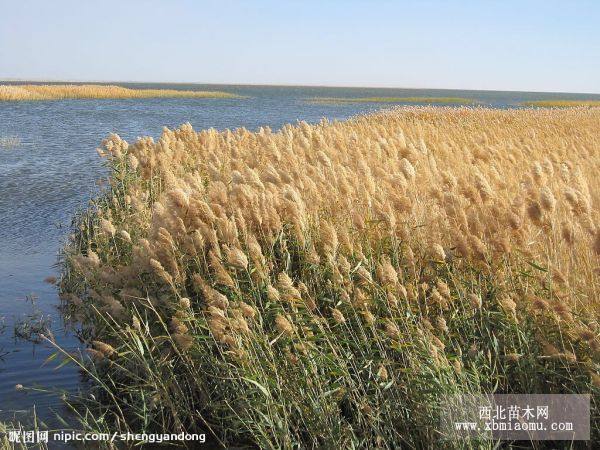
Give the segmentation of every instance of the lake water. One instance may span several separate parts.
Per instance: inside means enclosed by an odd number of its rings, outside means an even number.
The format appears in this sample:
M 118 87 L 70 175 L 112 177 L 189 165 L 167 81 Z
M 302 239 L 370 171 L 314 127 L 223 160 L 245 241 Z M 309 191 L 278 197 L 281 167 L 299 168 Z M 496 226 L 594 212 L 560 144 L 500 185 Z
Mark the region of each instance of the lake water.
M 79 343 L 71 332 L 66 331 L 57 308 L 59 301 L 54 287 L 43 281 L 48 276 L 58 276 L 56 265 L 57 254 L 68 234 L 72 216 L 97 192 L 96 181 L 106 173 L 95 151 L 104 137 L 113 131 L 130 142 L 140 135 L 159 136 L 164 125 L 173 128 L 189 121 L 196 130 L 211 127 L 218 129 L 244 127 L 252 129 L 267 125 L 274 129 L 301 120 L 316 122 L 322 118 L 339 119 L 391 106 L 379 103 L 315 104 L 305 101 L 314 97 L 456 97 L 473 98 L 490 106 L 502 108 L 518 106 L 521 101 L 563 98 L 575 99 L 584 98 L 600 100 L 600 95 L 550 94 L 510 92 L 386 89 L 306 87 L 284 87 L 123 84 L 128 87 L 148 88 L 159 87 L 192 90 L 219 90 L 249 96 L 243 99 L 200 99 L 78 100 L 23 102 L 0 102 L 0 137 L 19 137 L 21 144 L 13 148 L 0 148 L 0 319 L 4 318 L 4 330 L 0 332 L 0 421 L 15 418 L 28 418 L 35 407 L 36 415 L 51 426 L 56 425 L 55 414 L 67 415 L 60 398 L 59 391 L 76 392 L 81 380 L 76 369 L 69 365 L 56 370 L 57 362 L 43 363 L 54 351 L 49 346 L 15 338 L 15 326 L 34 313 L 48 320 L 58 343 L 67 350 L 75 350 Z M 33 389 L 15 390 L 17 383 Z

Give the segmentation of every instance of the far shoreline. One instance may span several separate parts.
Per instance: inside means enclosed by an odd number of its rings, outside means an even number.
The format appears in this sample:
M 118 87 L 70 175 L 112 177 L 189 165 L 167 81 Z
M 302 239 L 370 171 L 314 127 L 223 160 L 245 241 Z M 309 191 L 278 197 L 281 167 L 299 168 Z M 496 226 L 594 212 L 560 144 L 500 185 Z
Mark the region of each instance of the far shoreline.
M 129 80 L 81 80 L 39 79 L 13 78 L 0 78 L 0 85 L 4 83 L 17 84 L 48 84 L 52 85 L 61 84 L 67 84 L 80 85 L 84 84 L 97 85 L 174 85 L 240 87 L 264 87 L 305 88 L 359 89 L 388 90 L 409 90 L 420 91 L 424 90 L 441 91 L 499 92 L 531 94 L 567 95 L 586 96 L 592 96 L 597 97 L 600 101 L 600 92 L 549 91 L 541 91 L 525 89 L 511 89 L 501 88 L 495 89 L 452 87 L 392 86 L 358 85 L 350 84 L 346 85 L 282 83 L 261 83 L 239 82 L 226 82 L 226 83 L 206 81 L 151 81 Z

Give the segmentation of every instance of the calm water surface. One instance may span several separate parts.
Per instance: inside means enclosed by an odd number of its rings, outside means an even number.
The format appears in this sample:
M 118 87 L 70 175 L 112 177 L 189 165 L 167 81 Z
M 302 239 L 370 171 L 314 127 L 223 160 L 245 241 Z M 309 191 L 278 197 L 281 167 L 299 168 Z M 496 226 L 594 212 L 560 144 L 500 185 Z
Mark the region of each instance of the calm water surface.
M 48 346 L 15 338 L 14 326 L 33 314 L 49 320 L 58 344 L 68 350 L 76 350 L 79 344 L 73 333 L 66 331 L 57 308 L 59 301 L 54 287 L 42 281 L 49 276 L 58 276 L 56 265 L 57 254 L 68 233 L 72 216 L 97 192 L 96 181 L 106 173 L 95 151 L 104 137 L 113 131 L 130 142 L 139 136 L 159 136 L 163 127 L 175 127 L 189 121 L 197 130 L 210 127 L 218 129 L 244 127 L 251 129 L 266 125 L 274 129 L 301 120 L 316 122 L 322 118 L 343 119 L 356 114 L 389 107 L 389 104 L 350 103 L 346 104 L 311 104 L 305 100 L 314 97 L 403 97 L 427 96 L 472 98 L 494 107 L 513 107 L 526 100 L 562 98 L 600 98 L 592 95 L 469 91 L 342 88 L 278 87 L 126 84 L 130 87 L 166 87 L 174 89 L 221 90 L 248 96 L 244 99 L 172 99 L 78 100 L 23 102 L 0 102 L 0 137 L 18 137 L 22 143 L 16 148 L 0 148 L 0 331 L 0 377 L 0 420 L 29 417 L 35 407 L 37 416 L 51 426 L 57 425 L 56 414 L 67 415 L 60 398 L 60 391 L 76 392 L 82 384 L 77 370 L 69 365 L 56 370 L 57 362 L 43 363 L 54 350 Z M 33 389 L 15 390 L 17 383 Z

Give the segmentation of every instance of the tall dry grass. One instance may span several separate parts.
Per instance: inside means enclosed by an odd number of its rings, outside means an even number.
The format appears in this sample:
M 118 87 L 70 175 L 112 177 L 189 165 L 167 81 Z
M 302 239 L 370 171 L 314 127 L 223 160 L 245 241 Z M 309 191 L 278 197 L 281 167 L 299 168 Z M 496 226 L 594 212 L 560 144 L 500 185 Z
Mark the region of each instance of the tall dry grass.
M 193 131 L 190 125 L 164 131 L 160 139 L 142 138 L 131 145 L 112 134 L 99 150 L 111 170 L 109 190 L 80 218 L 66 254 L 62 288 L 67 310 L 83 323 L 92 362 L 75 359 L 96 383 L 95 400 L 81 417 L 91 427 L 182 430 L 209 429 L 224 443 L 252 443 L 264 448 L 424 448 L 438 445 L 437 406 L 445 395 L 460 393 L 593 393 L 593 433 L 598 432 L 599 339 L 600 193 L 600 111 L 587 109 L 557 110 L 516 110 L 406 108 L 331 123 L 288 125 L 278 130 Z M 447 447 L 492 447 L 494 443 L 445 442 Z
M 198 91 L 163 89 L 133 89 L 112 85 L 0 85 L 0 101 L 58 100 L 63 99 L 112 99 L 141 98 L 234 98 L 239 97 L 234 94 L 216 91 Z

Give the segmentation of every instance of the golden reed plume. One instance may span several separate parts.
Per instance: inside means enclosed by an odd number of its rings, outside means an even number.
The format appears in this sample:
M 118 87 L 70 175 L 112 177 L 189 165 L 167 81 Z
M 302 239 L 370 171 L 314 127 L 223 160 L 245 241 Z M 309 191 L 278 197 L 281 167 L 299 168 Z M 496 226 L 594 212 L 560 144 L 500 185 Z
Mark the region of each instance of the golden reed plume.
M 510 110 L 416 107 L 395 109 L 339 122 L 287 125 L 275 132 L 268 128 L 194 131 L 189 123 L 175 130 L 164 129 L 160 139 L 142 138 L 131 145 L 112 134 L 99 150 L 111 167 L 110 188 L 80 222 L 67 254 L 62 296 L 95 332 L 95 350 L 102 353 L 108 375 L 120 379 L 114 398 L 126 392 L 139 399 L 138 390 L 170 398 L 183 386 L 179 404 L 189 404 L 188 392 L 210 392 L 207 404 L 227 428 L 241 432 L 265 448 L 310 447 L 316 443 L 340 449 L 350 442 L 373 448 L 384 434 L 391 448 L 435 441 L 431 396 L 498 389 L 503 392 L 562 391 L 568 378 L 571 392 L 587 392 L 598 383 L 600 291 L 600 109 L 580 108 L 564 110 Z M 196 404 L 173 410 L 165 403 L 164 416 L 199 423 Z M 139 351 L 129 333 L 158 342 Z M 342 404 L 354 405 L 353 419 L 339 412 Z M 152 367 L 169 363 L 167 381 Z M 274 432 L 272 423 L 285 423 Z

